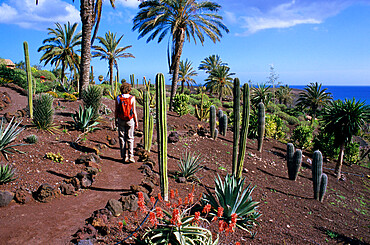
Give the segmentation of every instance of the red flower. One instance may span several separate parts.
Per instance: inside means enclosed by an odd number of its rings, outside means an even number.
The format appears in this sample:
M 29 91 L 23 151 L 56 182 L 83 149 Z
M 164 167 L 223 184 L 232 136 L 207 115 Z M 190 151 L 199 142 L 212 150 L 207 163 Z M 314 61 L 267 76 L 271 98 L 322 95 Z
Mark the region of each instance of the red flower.
M 178 200 L 178 204 L 179 206 L 182 205 L 182 199 L 180 197 Z
M 158 218 L 162 219 L 164 216 L 164 214 L 161 208 L 160 207 L 156 207 L 156 214 L 157 218 Z
M 138 205 L 140 209 L 142 212 L 146 212 L 147 210 L 145 204 L 144 197 L 142 192 L 138 192 Z
M 149 220 L 151 223 L 151 224 L 156 226 L 158 222 L 157 217 L 156 219 L 156 214 L 154 212 L 150 212 L 149 215 Z
M 121 230 L 123 229 L 123 224 L 120 220 L 118 223 L 120 231 Z
M 193 193 L 189 193 L 188 196 L 189 204 L 192 204 L 194 201 L 194 194 Z
M 133 236 L 136 238 L 138 234 L 136 232 L 132 234 L 134 235 Z
M 153 196 L 150 198 L 150 200 L 152 204 L 153 205 L 154 205 L 156 200 L 155 199 Z
M 163 199 L 160 193 L 158 193 L 158 199 L 161 201 L 163 201 Z
M 224 208 L 220 206 L 219 208 L 218 206 L 218 210 L 217 217 L 222 217 L 224 209 Z
M 227 223 L 225 221 L 221 220 L 220 219 L 218 225 L 219 229 L 219 233 L 223 232 L 224 230 L 224 223 Z
M 170 198 L 173 199 L 175 198 L 175 194 L 173 190 L 170 190 Z
M 208 214 L 209 213 L 211 209 L 211 205 L 209 204 L 205 205 L 205 206 L 202 211 L 202 213 L 204 213 Z
M 236 244 L 234 245 L 240 245 L 240 242 L 236 242 Z
M 194 219 L 193 217 L 193 222 L 197 224 L 199 221 L 200 216 L 200 212 L 195 212 Z
M 174 209 L 172 215 L 171 223 L 174 225 L 179 226 L 182 224 L 181 222 L 179 209 Z

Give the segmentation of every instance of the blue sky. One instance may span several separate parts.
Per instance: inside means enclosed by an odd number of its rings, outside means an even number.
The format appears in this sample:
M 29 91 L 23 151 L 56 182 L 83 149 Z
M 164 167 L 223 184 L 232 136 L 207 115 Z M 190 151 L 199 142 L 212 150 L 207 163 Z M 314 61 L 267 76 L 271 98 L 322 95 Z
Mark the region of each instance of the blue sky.
M 370 0 L 218 0 L 214 0 L 222 6 L 219 13 L 224 19 L 225 25 L 230 29 L 230 33 L 224 35 L 220 42 L 215 44 L 208 40 L 203 44 L 185 43 L 182 59 L 189 59 L 196 70 L 202 60 L 212 54 L 219 54 L 224 62 L 228 63 L 231 69 L 243 83 L 251 80 L 254 84 L 266 82 L 269 75 L 270 66 L 273 65 L 281 83 L 292 85 L 305 85 L 311 82 L 320 82 L 326 85 L 370 85 Z M 54 23 L 79 22 L 79 1 L 65 0 L 39 0 L 39 5 L 35 6 L 35 0 L 0 0 L 0 57 L 18 62 L 24 59 L 22 42 L 28 41 L 32 65 L 38 64 L 42 54 L 36 51 L 47 37 L 47 28 L 56 28 Z M 158 72 L 163 72 L 169 79 L 167 63 L 167 38 L 159 44 L 155 41 L 146 44 L 146 38 L 138 39 L 138 33 L 132 31 L 132 19 L 138 11 L 136 0 L 116 0 L 116 9 L 112 9 L 107 0 L 104 4 L 102 21 L 98 33 L 101 37 L 109 30 L 123 36 L 121 46 L 133 45 L 129 50 L 136 58 L 119 59 L 120 78 L 128 78 L 133 72 L 137 78 L 147 77 L 153 79 Z M 95 76 L 107 75 L 108 63 L 95 57 L 92 61 Z M 206 77 L 203 71 L 198 71 L 199 75 L 195 79 L 198 84 L 203 84 Z M 52 69 L 49 65 L 45 69 Z

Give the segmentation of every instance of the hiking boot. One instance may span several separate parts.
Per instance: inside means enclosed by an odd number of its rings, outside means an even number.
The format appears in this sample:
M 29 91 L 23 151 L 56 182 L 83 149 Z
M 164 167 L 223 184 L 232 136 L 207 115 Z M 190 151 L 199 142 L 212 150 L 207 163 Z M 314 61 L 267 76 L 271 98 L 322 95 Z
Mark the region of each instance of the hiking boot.
M 135 163 L 135 160 L 133 156 L 129 158 L 129 162 L 131 163 Z

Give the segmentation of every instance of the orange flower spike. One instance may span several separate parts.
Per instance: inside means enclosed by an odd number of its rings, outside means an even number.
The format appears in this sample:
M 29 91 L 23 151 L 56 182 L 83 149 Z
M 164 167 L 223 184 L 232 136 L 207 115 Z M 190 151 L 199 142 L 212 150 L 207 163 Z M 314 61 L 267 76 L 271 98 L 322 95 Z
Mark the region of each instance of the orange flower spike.
M 134 235 L 133 236 L 136 238 L 138 235 L 136 232 L 132 234 Z
M 231 223 L 236 224 L 237 220 L 237 216 L 238 217 L 236 213 L 233 213 L 231 216 Z
M 179 208 L 178 210 L 177 208 L 173 210 L 171 222 L 174 226 L 175 225 L 179 226 L 179 224 L 181 225 L 179 212 Z
M 179 206 L 182 205 L 182 199 L 180 197 L 178 200 L 178 204 Z
M 222 224 L 226 221 L 220 220 L 219 219 L 218 225 L 219 229 L 219 233 L 223 232 L 224 230 L 224 225 Z
M 162 203 L 163 201 L 163 199 L 160 193 L 158 193 L 158 198 Z
M 188 196 L 189 204 L 193 204 L 194 200 L 194 196 L 193 192 L 191 193 L 189 193 Z
M 221 207 L 218 207 L 217 217 L 222 217 L 224 209 L 224 208 L 220 206 Z
M 236 244 L 234 245 L 240 245 L 240 242 L 236 242 Z
M 198 223 L 199 221 L 200 216 L 200 212 L 195 212 L 194 219 L 193 217 L 193 222 Z
M 170 208 L 171 206 L 171 202 L 166 202 L 166 206 Z
M 214 216 L 212 220 L 211 221 L 211 222 L 216 221 L 217 221 L 218 217 L 216 216 Z
M 175 194 L 173 190 L 171 188 L 170 193 L 170 198 L 173 199 L 175 198 Z
M 175 196 L 178 197 L 179 196 L 178 189 L 176 189 L 175 192 Z
M 158 222 L 156 218 L 156 214 L 154 212 L 150 212 L 149 215 L 149 220 L 151 223 L 151 224 L 156 226 Z
M 140 201 L 144 201 L 144 196 L 142 192 L 138 192 L 138 198 Z
M 152 197 L 154 196 L 150 197 L 150 200 L 153 206 L 154 206 L 156 201 L 154 197 Z
M 209 204 L 205 205 L 205 206 L 202 211 L 202 213 L 204 213 L 208 214 L 209 213 L 211 209 L 211 205 Z
M 121 230 L 123 229 L 123 224 L 120 220 L 118 223 L 120 231 Z
M 156 214 L 157 218 L 158 218 L 162 219 L 164 216 L 164 214 L 161 208 L 160 207 L 156 207 Z
M 128 221 L 128 217 L 126 216 L 125 215 L 124 219 L 127 225 Z

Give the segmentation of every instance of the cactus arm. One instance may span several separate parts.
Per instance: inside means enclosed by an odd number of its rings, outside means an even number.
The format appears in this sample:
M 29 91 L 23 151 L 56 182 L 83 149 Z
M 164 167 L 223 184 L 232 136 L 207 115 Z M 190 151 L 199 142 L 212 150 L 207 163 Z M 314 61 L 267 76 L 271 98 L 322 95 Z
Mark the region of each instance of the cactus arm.
M 312 166 L 312 175 L 313 185 L 314 195 L 314 199 L 318 200 L 319 196 L 319 192 L 321 179 L 322 171 L 322 165 L 323 161 L 321 152 L 317 150 L 318 151 L 315 151 L 313 155 Z
M 257 137 L 258 143 L 258 151 L 261 152 L 262 152 L 263 141 L 264 137 L 265 129 L 265 110 L 264 105 L 261 101 L 258 105 L 258 139 Z
M 238 78 L 235 78 L 234 81 L 233 93 L 234 101 L 233 105 L 234 111 L 234 116 L 233 120 L 234 122 L 233 143 L 233 152 L 232 167 L 233 175 L 236 176 L 237 174 L 237 168 L 238 152 L 239 140 L 240 120 L 240 82 Z
M 167 117 L 166 110 L 166 94 L 164 76 L 161 72 L 156 77 L 156 89 L 157 93 L 156 100 L 157 125 L 158 149 L 158 161 L 159 165 L 160 179 L 161 193 L 164 200 L 167 201 L 168 199 L 168 187 L 167 164 L 167 122 L 166 115 Z
M 32 120 L 33 117 L 33 91 L 32 93 L 33 87 L 32 80 L 32 76 L 30 64 L 28 48 L 28 44 L 25 40 L 25 42 L 23 42 L 24 51 L 26 67 L 27 78 L 28 86 L 28 101 L 29 111 L 29 115 Z
M 237 173 L 237 177 L 239 180 L 242 176 L 242 171 L 245 157 L 246 149 L 247 138 L 249 125 L 250 109 L 250 91 L 249 86 L 246 82 L 243 86 L 244 91 L 243 96 L 243 104 L 242 125 L 240 137 L 239 150 L 238 156 Z
M 319 201 L 322 202 L 326 192 L 328 179 L 327 175 L 323 173 L 321 177 L 321 180 L 319 194 Z

